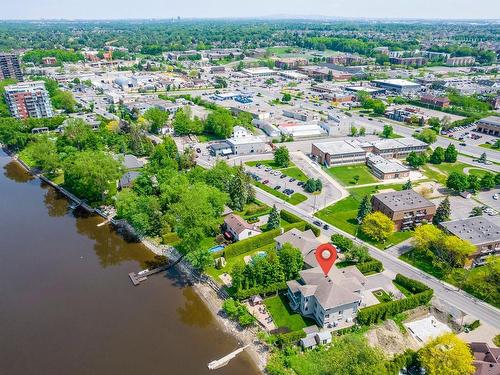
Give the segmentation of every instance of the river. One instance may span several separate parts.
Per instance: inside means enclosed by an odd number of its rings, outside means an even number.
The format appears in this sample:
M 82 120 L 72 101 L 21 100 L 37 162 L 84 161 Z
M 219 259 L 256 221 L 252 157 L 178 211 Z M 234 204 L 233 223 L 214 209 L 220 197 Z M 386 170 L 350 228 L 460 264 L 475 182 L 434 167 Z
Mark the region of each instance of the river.
M 32 178 L 5 154 L 0 152 L 0 267 L 0 374 L 18 375 L 53 375 L 170 374 L 256 375 L 258 371 L 245 352 L 220 370 L 212 371 L 207 370 L 207 363 L 228 353 L 238 347 L 238 342 L 220 329 L 209 311 L 192 288 L 175 272 L 153 276 L 139 286 L 133 288 L 128 277 L 128 272 L 137 271 L 154 255 L 141 244 L 128 243 L 107 226 L 96 227 L 102 219 L 95 217 L 77 219 L 69 209 L 68 202 L 53 189 Z

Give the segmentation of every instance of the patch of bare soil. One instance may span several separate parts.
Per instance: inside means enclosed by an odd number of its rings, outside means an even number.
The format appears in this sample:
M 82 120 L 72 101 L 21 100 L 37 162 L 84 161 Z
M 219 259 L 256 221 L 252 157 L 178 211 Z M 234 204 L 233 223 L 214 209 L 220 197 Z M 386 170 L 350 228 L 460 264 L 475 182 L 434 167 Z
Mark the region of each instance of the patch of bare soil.
M 420 344 L 409 334 L 403 334 L 395 322 L 391 320 L 387 320 L 383 324 L 372 329 L 365 334 L 366 337 L 370 346 L 378 348 L 382 350 L 388 358 L 392 358 L 408 349 L 417 350 L 420 348 Z

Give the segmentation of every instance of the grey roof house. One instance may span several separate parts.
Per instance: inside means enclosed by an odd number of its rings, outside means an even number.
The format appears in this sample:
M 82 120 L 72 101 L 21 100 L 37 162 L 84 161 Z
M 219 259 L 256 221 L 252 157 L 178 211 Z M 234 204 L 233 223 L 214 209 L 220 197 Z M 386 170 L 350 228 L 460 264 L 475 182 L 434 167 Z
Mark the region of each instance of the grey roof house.
M 315 236 L 313 232 L 309 230 L 303 232 L 297 229 L 298 228 L 294 228 L 286 232 L 275 238 L 276 246 L 279 251 L 285 243 L 288 243 L 301 251 L 304 261 L 306 268 L 311 268 L 319 266 L 314 253 L 316 249 L 321 243 Z
M 291 308 L 304 316 L 315 320 L 320 327 L 332 327 L 342 322 L 352 322 L 362 302 L 362 293 L 366 279 L 364 275 L 354 266 L 350 266 L 342 269 L 332 268 L 326 277 L 320 267 L 304 270 L 300 272 L 301 280 L 287 281 L 288 291 L 288 296 Z

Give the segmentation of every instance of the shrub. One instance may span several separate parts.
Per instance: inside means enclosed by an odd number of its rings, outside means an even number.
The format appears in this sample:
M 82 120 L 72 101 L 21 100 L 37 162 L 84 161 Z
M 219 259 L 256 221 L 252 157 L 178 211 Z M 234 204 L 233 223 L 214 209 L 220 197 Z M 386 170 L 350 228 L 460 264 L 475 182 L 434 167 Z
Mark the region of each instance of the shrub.
M 286 282 L 275 283 L 267 286 L 268 287 L 261 287 L 259 286 L 246 289 L 240 289 L 233 295 L 240 300 L 245 299 L 258 294 L 265 295 L 271 293 L 275 293 L 279 291 L 287 289 L 287 285 Z
M 241 304 L 240 302 L 236 301 L 231 298 L 228 299 L 223 302 L 223 309 L 226 313 L 231 319 L 239 322 L 242 327 L 253 325 L 255 321 L 255 319 L 249 312 L 245 305 Z
M 382 272 L 383 270 L 383 264 L 379 261 L 375 259 L 372 258 L 371 260 L 361 263 L 356 264 L 356 266 L 361 273 L 366 274 L 372 272 Z
M 314 234 L 317 238 L 320 235 L 321 231 L 322 230 L 318 227 L 314 225 L 307 223 L 306 222 L 305 229 L 305 230 L 309 230 L 310 229 Z
M 336 246 L 343 252 L 349 251 L 352 247 L 354 242 L 350 239 L 342 235 L 338 234 L 332 234 L 331 239 L 332 243 Z
M 402 286 L 413 294 L 416 294 L 424 291 L 429 289 L 426 285 L 420 282 L 413 279 L 411 279 L 400 274 L 397 274 L 395 278 L 395 282 L 400 285 Z
M 285 210 L 281 210 L 280 212 L 280 216 L 283 220 L 288 222 L 289 223 L 296 223 L 302 221 L 302 219 L 294 214 L 290 213 L 290 212 Z
M 299 340 L 305 337 L 306 337 L 306 333 L 301 329 L 302 330 L 294 331 L 282 334 L 278 334 L 277 337 L 276 343 L 281 347 L 287 346 L 293 344 L 291 345 L 298 343 Z

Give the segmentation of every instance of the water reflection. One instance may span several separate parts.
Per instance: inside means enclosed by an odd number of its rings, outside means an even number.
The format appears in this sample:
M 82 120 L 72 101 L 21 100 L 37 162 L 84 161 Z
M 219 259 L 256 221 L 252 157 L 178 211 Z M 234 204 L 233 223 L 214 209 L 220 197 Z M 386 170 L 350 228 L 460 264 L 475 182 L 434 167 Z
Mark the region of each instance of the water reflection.
M 4 168 L 4 176 L 13 181 L 19 183 L 25 183 L 30 181 L 34 179 L 35 178 L 28 173 L 15 161 L 10 161 L 10 162 L 5 165 L 4 164 L 3 170 Z
M 204 304 L 200 304 L 200 300 L 195 291 L 191 288 L 187 288 L 183 290 L 184 302 L 184 306 L 176 308 L 176 311 L 180 321 L 187 325 L 201 328 L 208 327 L 212 323 L 211 314 L 208 308 Z
M 52 217 L 61 217 L 67 214 L 68 209 L 69 205 L 68 201 L 56 190 L 52 188 L 48 188 L 48 185 L 44 184 L 40 186 L 46 190 L 44 197 L 44 203 L 47 209 L 48 214 Z

